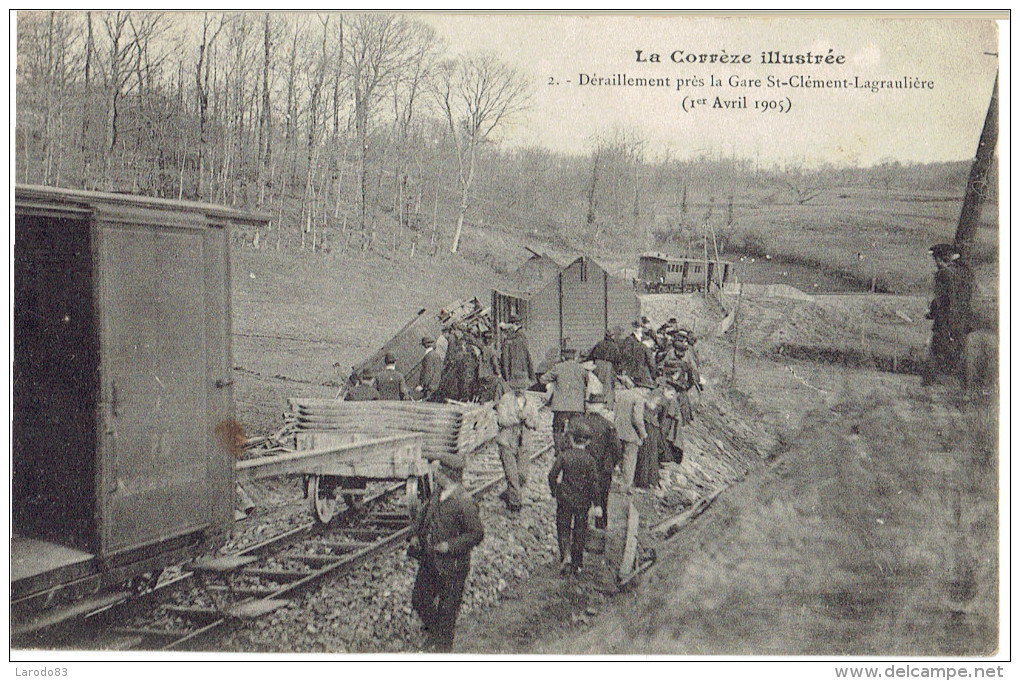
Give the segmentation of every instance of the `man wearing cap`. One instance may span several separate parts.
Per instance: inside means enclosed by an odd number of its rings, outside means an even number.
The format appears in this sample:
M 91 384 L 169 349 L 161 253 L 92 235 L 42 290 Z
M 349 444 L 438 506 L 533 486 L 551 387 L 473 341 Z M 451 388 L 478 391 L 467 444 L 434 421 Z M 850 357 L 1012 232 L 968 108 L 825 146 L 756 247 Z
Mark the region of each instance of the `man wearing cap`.
M 562 354 L 563 360 L 555 365 L 541 377 L 541 382 L 546 385 L 553 385 L 553 392 L 550 407 L 553 413 L 553 433 L 555 450 L 560 453 L 566 446 L 565 433 L 567 425 L 571 417 L 584 412 L 588 381 L 588 371 L 576 361 L 576 349 L 565 349 Z
M 500 366 L 503 379 L 511 385 L 515 382 L 527 381 L 528 386 L 535 383 L 535 374 L 532 360 L 526 337 L 520 327 L 520 318 L 512 314 L 508 331 L 508 335 L 501 348 Z
M 557 501 L 556 522 L 562 574 L 581 572 L 587 533 L 588 514 L 597 494 L 598 478 L 594 461 L 586 450 L 592 436 L 590 429 L 580 421 L 572 426 L 569 436 L 570 447 L 558 454 L 548 476 L 550 488 Z
M 496 438 L 507 486 L 506 490 L 500 497 L 505 503 L 510 512 L 519 512 L 523 503 L 522 490 L 526 483 L 528 458 L 524 449 L 524 429 L 538 430 L 539 422 L 538 405 L 528 398 L 525 391 L 527 385 L 521 380 L 512 385 L 512 391 L 502 395 L 496 406 L 496 418 L 499 429 Z
M 612 411 L 614 404 L 614 388 L 616 373 L 616 366 L 619 362 L 620 349 L 619 344 L 610 331 L 606 330 L 604 338 L 595 345 L 588 357 L 595 362 L 595 374 L 603 386 L 605 402 L 608 408 Z
M 925 385 L 931 384 L 936 373 L 960 374 L 966 338 L 971 329 L 971 301 L 973 289 L 973 275 L 969 267 L 959 261 L 960 253 L 954 246 L 947 244 L 937 244 L 928 249 L 936 264 L 934 283 L 934 298 L 931 302 L 927 317 L 933 321 L 930 348 L 930 358 L 921 381 Z
M 376 386 L 382 400 L 389 400 L 402 401 L 410 399 L 410 393 L 403 375 L 396 370 L 396 357 L 390 352 L 386 352 L 384 356 L 385 369 L 376 376 Z
M 382 399 L 379 392 L 372 382 L 372 374 L 369 369 L 363 368 L 357 372 L 357 378 L 358 382 L 348 391 L 344 399 L 346 401 L 369 401 Z
M 438 488 L 418 512 L 410 528 L 410 540 L 408 554 L 420 562 L 410 601 L 426 629 L 429 649 L 439 652 L 449 652 L 453 647 L 454 629 L 470 567 L 470 552 L 484 539 L 484 529 L 480 519 L 478 506 L 462 485 L 463 461 L 459 456 L 443 458 L 435 477 Z
M 430 336 L 424 336 L 421 341 L 422 345 L 426 347 L 418 384 L 415 389 L 417 399 L 424 400 L 429 400 L 439 387 L 442 369 L 443 359 L 435 348 L 435 342 Z

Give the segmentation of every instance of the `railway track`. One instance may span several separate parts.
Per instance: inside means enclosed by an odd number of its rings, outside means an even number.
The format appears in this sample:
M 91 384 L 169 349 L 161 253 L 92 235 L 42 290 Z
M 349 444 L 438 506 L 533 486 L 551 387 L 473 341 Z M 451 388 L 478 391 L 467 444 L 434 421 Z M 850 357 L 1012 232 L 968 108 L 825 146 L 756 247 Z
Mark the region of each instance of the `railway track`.
M 86 616 L 77 626 L 78 637 L 92 642 L 86 647 L 122 650 L 200 650 L 216 635 L 241 622 L 267 615 L 326 579 L 348 572 L 371 558 L 402 546 L 408 537 L 411 519 L 398 501 L 403 500 L 404 483 L 385 487 L 365 499 L 366 513 L 357 517 L 346 511 L 324 528 L 311 522 L 234 553 L 197 562 L 175 578 L 142 595 L 104 607 Z M 493 443 L 483 447 L 465 474 L 465 485 L 476 499 L 497 487 L 502 479 L 502 469 Z M 537 460 L 553 448 L 548 432 L 532 443 L 531 461 Z

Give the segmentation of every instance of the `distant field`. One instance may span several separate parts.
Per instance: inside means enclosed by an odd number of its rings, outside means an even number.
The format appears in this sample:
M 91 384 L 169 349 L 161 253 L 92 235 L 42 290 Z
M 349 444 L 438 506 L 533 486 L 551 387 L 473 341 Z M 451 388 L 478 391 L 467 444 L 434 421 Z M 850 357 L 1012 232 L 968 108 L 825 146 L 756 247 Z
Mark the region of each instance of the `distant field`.
M 728 251 L 720 257 L 738 261 L 742 253 L 755 257 L 767 254 L 778 260 L 814 271 L 789 274 L 784 281 L 781 268 L 743 265 L 736 270 L 741 280 L 762 283 L 788 283 L 808 290 L 867 290 L 874 277 L 878 290 L 891 293 L 928 294 L 934 269 L 927 251 L 930 244 L 953 241 L 963 199 L 934 195 L 885 193 L 873 190 L 834 190 L 803 205 L 755 205 L 751 202 L 737 203 L 733 227 L 726 227 L 724 211 L 715 210 L 711 221 L 719 241 L 728 241 Z M 985 290 L 998 291 L 998 213 L 996 205 L 986 205 L 983 212 L 975 255 L 977 279 Z M 628 248 L 603 249 L 595 255 L 611 269 L 635 268 L 638 254 L 649 249 L 684 254 L 685 247 L 654 245 L 637 236 Z M 694 250 L 695 257 L 701 257 L 703 249 L 700 239 Z M 710 233 L 708 244 L 709 257 L 715 257 Z

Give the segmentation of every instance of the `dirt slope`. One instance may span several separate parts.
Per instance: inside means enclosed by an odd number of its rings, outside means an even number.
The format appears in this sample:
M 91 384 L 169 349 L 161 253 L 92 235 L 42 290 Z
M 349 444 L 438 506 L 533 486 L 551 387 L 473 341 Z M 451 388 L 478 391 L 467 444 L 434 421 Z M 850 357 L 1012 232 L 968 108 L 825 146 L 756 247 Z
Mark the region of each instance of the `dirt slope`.
M 823 407 L 810 414 L 796 437 L 784 446 L 778 464 L 755 475 L 722 495 L 688 532 L 660 552 L 660 560 L 638 593 L 622 599 L 589 630 L 540 645 L 535 652 L 572 653 L 976 655 L 993 653 L 997 647 L 997 482 L 996 427 L 982 408 L 953 406 L 947 393 L 923 392 L 908 377 L 897 389 L 876 391 L 869 381 L 851 381 L 833 410 Z

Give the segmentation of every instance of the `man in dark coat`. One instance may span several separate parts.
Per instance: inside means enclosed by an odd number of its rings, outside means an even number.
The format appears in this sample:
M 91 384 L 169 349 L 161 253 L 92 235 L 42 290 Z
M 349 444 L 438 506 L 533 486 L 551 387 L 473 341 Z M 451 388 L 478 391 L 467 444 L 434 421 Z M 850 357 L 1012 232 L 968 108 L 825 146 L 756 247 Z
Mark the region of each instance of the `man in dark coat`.
M 384 356 L 385 369 L 376 376 L 376 387 L 382 400 L 406 401 L 410 399 L 410 394 L 404 376 L 396 370 L 396 358 L 391 352 L 386 352 Z
M 418 384 L 415 390 L 417 399 L 428 401 L 439 388 L 444 358 L 439 354 L 435 347 L 435 341 L 427 336 L 422 338 L 421 343 L 426 348 L 422 363 L 422 367 Z
M 613 471 L 622 462 L 622 446 L 612 422 L 614 416 L 611 411 L 602 416 L 594 411 L 572 418 L 570 428 L 572 433 L 581 423 L 590 430 L 592 435 L 587 451 L 595 463 L 598 476 L 598 488 L 594 505 L 600 508 L 601 514 L 595 520 L 595 528 L 606 529 L 608 521 L 608 507 Z
M 491 344 L 491 336 L 483 334 L 477 344 L 479 352 L 478 357 L 478 377 L 474 392 L 474 398 L 480 402 L 488 402 L 500 399 L 506 390 L 502 382 L 500 366 L 494 350 Z
M 573 426 L 569 438 L 571 446 L 558 454 L 548 476 L 550 488 L 557 501 L 556 523 L 562 575 L 571 572 L 580 573 L 583 561 L 583 554 L 586 542 L 589 511 L 597 496 L 598 478 L 595 463 L 586 450 L 593 434 L 583 423 L 579 422 Z
M 960 252 L 950 244 L 938 244 L 928 249 L 936 264 L 934 283 L 934 298 L 931 302 L 927 317 L 933 321 L 930 348 L 930 359 L 921 382 L 927 385 L 932 382 L 936 373 L 960 375 L 966 338 L 971 329 L 971 300 L 973 292 L 973 274 L 967 265 L 959 262 Z
M 463 462 L 456 457 L 451 457 L 442 463 L 435 477 L 439 488 L 421 508 L 411 526 L 408 554 L 420 561 L 411 599 L 412 607 L 418 614 L 427 632 L 429 648 L 437 652 L 450 652 L 454 639 L 454 629 L 470 567 L 470 553 L 484 539 L 484 531 L 476 502 L 461 484 Z
M 502 376 L 507 383 L 512 385 L 526 381 L 529 386 L 535 383 L 535 372 L 527 340 L 519 325 L 520 319 L 514 315 L 511 319 L 508 335 L 501 348 L 500 364 Z
M 461 393 L 461 386 L 464 375 L 467 349 L 463 340 L 463 331 L 454 328 L 448 336 L 449 342 L 441 374 L 440 385 L 436 393 L 434 401 L 459 400 L 464 399 Z
M 588 357 L 595 362 L 595 374 L 603 386 L 603 393 L 606 405 L 612 411 L 614 403 L 616 368 L 620 358 L 620 346 L 611 331 L 606 330 L 604 339 L 595 345 Z
M 618 372 L 627 374 L 635 384 L 644 385 L 650 385 L 656 372 L 654 357 L 651 351 L 642 341 L 644 331 L 640 322 L 634 322 L 633 331 L 621 344 Z
M 369 369 L 362 369 L 357 374 L 357 383 L 349 389 L 344 399 L 346 401 L 369 401 L 382 399 L 378 390 L 372 382 L 372 375 Z
M 576 361 L 576 349 L 567 349 L 563 351 L 563 360 L 555 365 L 541 377 L 541 382 L 546 385 L 553 384 L 553 391 L 550 407 L 553 414 L 553 431 L 554 443 L 557 453 L 561 452 L 566 446 L 565 434 L 569 420 L 574 416 L 584 412 L 588 382 L 588 371 Z

